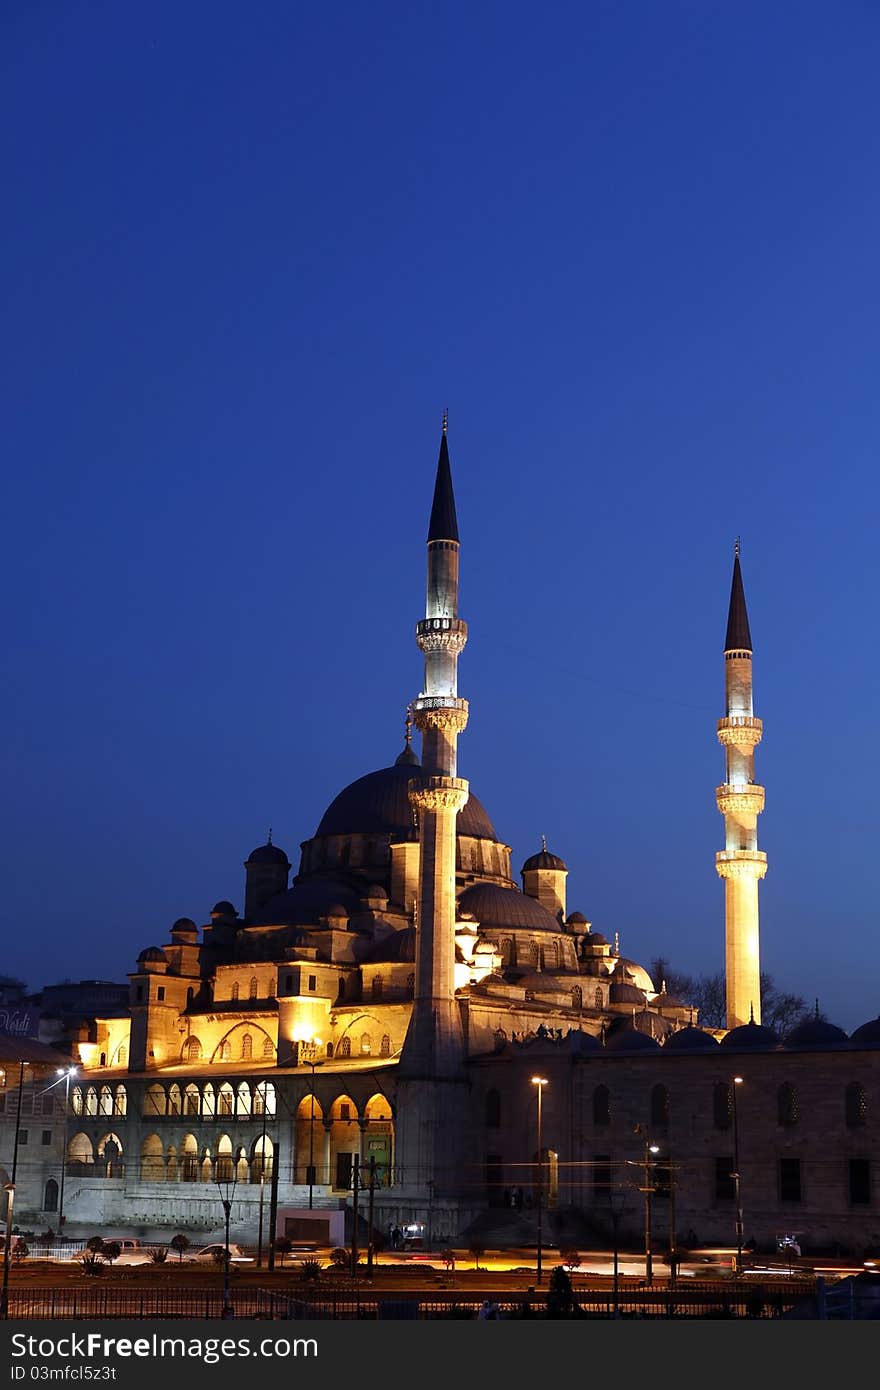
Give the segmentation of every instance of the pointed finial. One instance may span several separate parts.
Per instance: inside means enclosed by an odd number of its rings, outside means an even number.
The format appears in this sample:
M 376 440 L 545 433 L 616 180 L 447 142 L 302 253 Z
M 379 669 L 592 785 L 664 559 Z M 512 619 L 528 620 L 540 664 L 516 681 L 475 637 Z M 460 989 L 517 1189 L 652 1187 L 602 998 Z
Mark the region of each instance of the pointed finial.
M 740 554 L 741 539 L 738 535 L 735 539 L 735 558 L 738 558 Z
M 690 1026 L 694 1026 L 695 1020 L 695 1007 L 692 1005 L 690 1005 L 690 1016 L 689 1023 L 690 1021 Z
M 615 931 L 614 938 L 614 955 L 619 956 L 620 952 L 619 931 Z
M 405 725 L 405 743 L 408 749 L 412 740 L 412 732 L 413 718 L 411 705 L 408 704 L 406 708 Z
M 448 425 L 448 407 L 444 409 L 442 423 L 442 432 L 444 435 L 447 433 Z
M 754 1010 L 753 1001 L 750 1001 L 750 1023 L 754 1024 Z
M 270 826 L 268 831 L 267 844 L 271 846 L 273 842 L 272 839 L 272 827 Z
M 541 837 L 542 845 L 542 852 L 547 853 L 547 844 L 546 837 L 543 833 Z
M 666 991 L 666 985 L 665 978 L 661 978 L 661 994 L 665 995 Z

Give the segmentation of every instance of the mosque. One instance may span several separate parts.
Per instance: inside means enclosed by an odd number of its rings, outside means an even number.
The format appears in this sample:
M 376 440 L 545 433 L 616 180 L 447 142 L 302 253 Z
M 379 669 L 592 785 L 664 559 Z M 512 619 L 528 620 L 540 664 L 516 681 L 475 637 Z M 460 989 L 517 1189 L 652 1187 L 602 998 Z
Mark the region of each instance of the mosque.
M 217 1185 L 230 1199 L 233 1240 L 254 1242 L 260 1232 L 327 1239 L 344 1213 L 347 1229 L 399 1236 L 431 1245 L 533 1242 L 539 1215 L 549 1242 L 575 1244 L 643 1230 L 646 1188 L 651 1190 L 656 1249 L 684 1241 L 771 1244 L 782 1228 L 798 1232 L 805 1247 L 852 1249 L 880 1240 L 877 1134 L 880 1111 L 880 1018 L 848 1034 L 816 1016 L 782 1039 L 761 1023 L 758 892 L 768 862 L 756 836 L 765 790 L 754 778 L 762 727 L 752 703 L 752 642 L 737 549 L 723 652 L 726 705 L 717 729 L 725 776 L 715 793 L 725 830 L 715 867 L 725 886 L 726 1028 L 709 1029 L 566 901 L 567 866 L 544 842 L 516 873 L 511 851 L 458 767 L 457 744 L 470 712 L 458 689 L 458 663 L 469 633 L 459 610 L 459 535 L 444 419 L 427 538 L 427 601 L 414 635 L 424 658 L 424 686 L 408 706 L 404 746 L 389 766 L 361 775 L 337 795 L 301 847 L 297 868 L 270 836 L 244 862 L 243 903 L 217 902 L 205 924 L 178 918 L 163 945 L 147 945 L 133 967 L 127 1008 L 93 1018 L 79 1030 L 67 1119 L 65 1220 L 68 1229 L 196 1230 L 216 1239 L 222 1220 Z

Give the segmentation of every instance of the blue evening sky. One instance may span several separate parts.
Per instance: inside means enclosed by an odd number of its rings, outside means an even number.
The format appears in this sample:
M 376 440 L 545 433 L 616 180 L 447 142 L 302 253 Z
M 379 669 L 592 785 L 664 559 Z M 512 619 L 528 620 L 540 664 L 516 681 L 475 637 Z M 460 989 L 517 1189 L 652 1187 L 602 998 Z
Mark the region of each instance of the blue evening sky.
M 758 835 L 771 863 L 762 888 L 762 967 L 848 1030 L 880 1012 L 877 823 L 880 182 L 880 9 L 868 1 L 645 0 L 569 3 L 128 3 L 8 0 L 0 20 L 0 100 L 4 149 L 2 414 L 5 494 L 3 665 L 3 969 L 37 987 L 66 977 L 124 979 L 141 947 L 163 941 L 180 914 L 203 922 L 219 897 L 243 906 L 243 861 L 269 828 L 295 861 L 329 801 L 351 779 L 394 760 L 423 670 L 413 631 L 424 601 L 424 541 L 444 406 L 462 537 L 461 613 L 471 626 L 459 683 L 472 708 L 459 763 L 520 865 L 545 835 L 569 866 L 569 903 L 643 964 L 662 953 L 681 972 L 723 968 L 723 889 L 713 865 L 724 838 L 713 790 L 722 779 L 723 645 L 734 539 L 738 534 L 755 649 L 755 708 L 766 724 L 756 770 L 768 793 Z

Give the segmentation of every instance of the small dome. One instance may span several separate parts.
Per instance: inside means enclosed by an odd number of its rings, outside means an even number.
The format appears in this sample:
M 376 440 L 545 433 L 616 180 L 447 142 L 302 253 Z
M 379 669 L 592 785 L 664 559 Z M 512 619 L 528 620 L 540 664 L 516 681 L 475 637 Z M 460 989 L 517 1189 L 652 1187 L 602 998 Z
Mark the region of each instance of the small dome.
M 375 883 L 368 886 L 364 892 L 363 896 L 365 900 L 382 900 L 387 901 L 388 897 L 387 890 L 381 885 Z
M 598 1036 L 581 1029 L 570 1029 L 564 1040 L 570 1052 L 575 1056 L 600 1051 L 602 1046 Z
M 288 857 L 282 849 L 275 845 L 270 841 L 258 847 L 251 852 L 246 862 L 246 866 L 261 864 L 276 864 L 282 867 L 290 868 Z
M 652 995 L 656 992 L 652 979 L 646 970 L 636 962 L 618 955 L 616 962 L 614 973 L 617 978 L 636 985 L 640 989 Z
M 712 1035 L 693 1025 L 688 1025 L 669 1034 L 666 1038 L 664 1044 L 665 1050 L 679 1051 L 683 1052 L 710 1051 L 718 1047 L 718 1041 Z
M 233 904 L 225 900 L 220 900 L 211 910 L 211 917 L 217 916 L 226 917 L 237 917 L 238 913 Z
M 141 951 L 137 958 L 137 963 L 158 962 L 166 963 L 167 959 L 163 950 L 157 946 L 150 946 Z
M 653 1038 L 633 1025 L 629 1019 L 623 1025 L 616 1028 L 612 1025 L 607 1031 L 605 1044 L 606 1050 L 619 1051 L 657 1051 L 661 1045 Z
M 598 932 L 590 932 L 585 935 L 582 945 L 585 947 L 605 947 L 608 943 L 606 937 L 602 934 Z M 568 919 L 571 921 L 574 919 Z
M 581 926 L 587 926 L 587 920 L 583 913 L 576 911 L 570 914 L 567 919 L 567 923 L 570 925 Z
M 184 918 L 179 918 L 173 924 L 171 930 L 172 934 L 197 934 L 198 928 L 196 924 L 192 919 Z
M 801 1021 L 783 1038 L 783 1047 L 823 1047 L 848 1041 L 848 1035 L 841 1029 L 827 1021 L 816 1017 L 811 1017 Z
M 721 1041 L 721 1047 L 742 1048 L 772 1048 L 779 1045 L 779 1036 L 773 1029 L 750 1020 L 748 1023 L 739 1026 L 729 1031 Z
M 561 932 L 561 922 L 536 900 L 515 889 L 484 883 L 478 883 L 465 890 L 459 899 L 458 910 L 472 913 L 484 928 L 518 928 Z
M 876 1018 L 868 1021 L 857 1028 L 850 1036 L 850 1042 L 859 1044 L 861 1046 L 880 1046 L 880 1015 Z
M 522 873 L 533 870 L 546 869 L 567 872 L 567 866 L 561 858 L 544 849 L 526 860 L 522 867 Z
M 338 902 L 333 902 L 326 910 L 326 917 L 333 917 L 349 919 L 349 913 L 345 906 Z

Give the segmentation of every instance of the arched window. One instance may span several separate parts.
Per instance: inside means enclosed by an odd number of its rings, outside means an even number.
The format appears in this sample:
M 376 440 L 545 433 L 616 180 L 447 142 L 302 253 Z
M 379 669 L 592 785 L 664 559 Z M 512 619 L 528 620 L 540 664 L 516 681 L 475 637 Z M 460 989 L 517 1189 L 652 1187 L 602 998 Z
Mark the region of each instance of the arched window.
M 337 997 L 341 1000 L 346 999 L 346 983 L 344 978 L 340 977 L 338 983 L 338 992 Z
M 608 1087 L 603 1084 L 596 1087 L 593 1093 L 593 1123 L 597 1126 L 607 1126 L 611 1124 L 610 1101 L 610 1093 Z
M 360 1051 L 361 1055 L 370 1055 L 372 1050 L 371 1036 L 367 1033 L 361 1034 L 360 1045 Z
M 258 982 L 257 977 L 252 976 L 249 983 L 249 997 L 252 1001 L 258 997 Z
M 182 1112 L 182 1097 L 179 1085 L 174 1083 L 169 1087 L 167 1115 L 172 1116 L 179 1116 Z
M 71 1110 L 76 1115 L 81 1115 L 83 1112 L 83 1096 L 81 1088 L 78 1086 L 73 1088 L 71 1095 Z
M 232 1088 L 229 1083 L 224 1083 L 218 1088 L 217 1099 L 217 1107 L 216 1112 L 218 1116 L 232 1116 L 234 1108 L 234 1098 Z
M 121 1044 L 118 1050 L 118 1063 L 121 1067 L 127 1064 L 127 1048 L 125 1044 Z
M 127 1112 L 127 1093 L 124 1085 L 117 1085 L 115 1092 L 113 1110 L 114 1114 L 120 1116 L 126 1116 Z
M 231 1055 L 231 1045 L 228 1039 L 223 1039 L 220 1044 L 218 1052 L 219 1058 L 222 1061 L 226 1061 L 230 1059 Z
M 845 1121 L 847 1126 L 852 1128 L 864 1126 L 867 1122 L 867 1104 L 865 1088 L 859 1082 L 852 1082 L 847 1085 L 845 1092 Z
M 200 1060 L 202 1056 L 202 1046 L 198 1037 L 192 1035 L 186 1039 L 183 1048 L 183 1060 L 189 1062 L 194 1062 Z
M 651 1126 L 657 1128 L 667 1128 L 669 1123 L 669 1094 L 666 1086 L 662 1084 L 655 1084 L 651 1092 Z
M 334 1054 L 334 1046 L 331 1040 L 327 1042 L 326 1049 L 326 1054 L 328 1058 L 332 1058 Z
M 245 1033 L 242 1038 L 241 1049 L 241 1060 L 246 1061 L 252 1060 L 253 1054 L 253 1042 L 252 1035 Z
M 57 1183 L 54 1178 L 50 1178 L 46 1183 L 44 1191 L 43 1210 L 47 1212 L 55 1212 L 58 1207 L 58 1202 L 59 1188 Z
M 99 1107 L 99 1115 L 106 1116 L 112 1115 L 113 1111 L 113 1106 L 112 1093 L 110 1087 L 106 1086 L 102 1086 L 100 1090 Z
M 594 1008 L 597 1010 L 601 1010 L 603 1006 L 603 993 L 601 987 L 596 986 L 594 993 Z
M 501 939 L 499 947 L 499 952 L 501 959 L 502 966 L 507 967 L 513 965 L 513 940 L 509 936 Z
M 274 1055 L 274 1047 L 271 1038 L 265 1035 L 262 1046 L 262 1058 L 265 1060 L 272 1059 Z
M 200 1112 L 200 1098 L 197 1086 L 191 1083 L 186 1086 L 184 1093 L 184 1111 L 187 1116 L 198 1116 Z
M 160 1182 L 165 1180 L 165 1167 L 162 1142 L 158 1135 L 152 1134 L 145 1137 L 141 1146 L 141 1177 L 143 1181 Z
M 346 1035 L 340 1042 L 338 1056 L 345 1058 L 350 1057 L 351 1053 L 351 1039 Z
M 407 976 L 406 985 L 406 993 L 409 998 L 414 998 L 415 980 L 414 972 Z
M 381 975 L 375 975 L 371 983 L 371 992 L 373 1000 L 381 1000 L 383 996 L 383 979 Z
M 554 942 L 543 947 L 541 952 L 543 969 L 550 971 L 558 970 L 559 961 L 557 944 Z
M 381 1037 L 380 1052 L 380 1056 L 385 1057 L 390 1056 L 391 1044 L 389 1035 L 386 1034 Z
M 496 1129 L 500 1127 L 501 1121 L 501 1100 L 500 1093 L 497 1089 L 493 1088 L 487 1092 L 485 1102 L 485 1121 L 486 1127 Z
M 240 997 L 240 985 L 238 981 L 235 981 L 232 986 L 231 995 L 231 999 L 234 1001 L 238 1001 Z
M 715 1129 L 724 1130 L 729 1129 L 732 1123 L 733 1106 L 731 1085 L 726 1082 L 716 1082 L 713 1087 L 713 1124 Z
M 92 1116 L 97 1115 L 98 1111 L 98 1100 L 96 1088 L 89 1086 L 86 1092 L 85 1109 L 86 1114 Z
M 572 1008 L 580 1010 L 583 1004 L 583 999 L 582 988 L 579 986 L 574 986 L 571 991 L 571 1000 Z
M 794 1087 L 791 1083 L 785 1082 L 778 1088 L 777 1097 L 777 1105 L 778 1125 L 786 1127 L 796 1126 L 799 1117 L 798 1110 L 797 1095 Z

